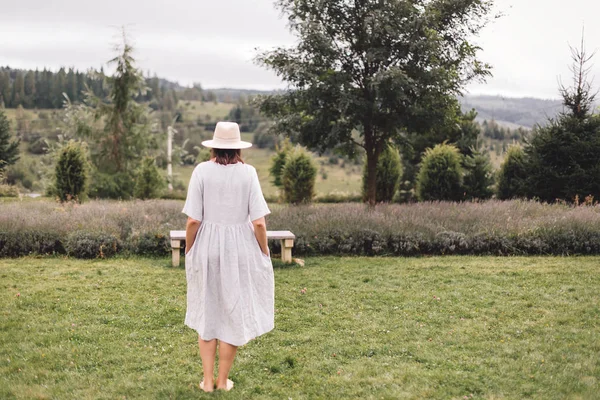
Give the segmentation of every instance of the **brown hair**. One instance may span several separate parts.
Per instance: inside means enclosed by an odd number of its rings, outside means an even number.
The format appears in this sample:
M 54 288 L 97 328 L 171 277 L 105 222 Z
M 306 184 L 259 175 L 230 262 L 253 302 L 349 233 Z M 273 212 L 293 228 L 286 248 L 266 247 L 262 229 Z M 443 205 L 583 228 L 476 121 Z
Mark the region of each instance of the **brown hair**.
M 215 158 L 215 162 L 219 164 L 225 165 L 237 163 L 237 162 L 244 163 L 244 162 L 241 156 L 241 149 L 225 149 L 211 148 L 211 158 Z

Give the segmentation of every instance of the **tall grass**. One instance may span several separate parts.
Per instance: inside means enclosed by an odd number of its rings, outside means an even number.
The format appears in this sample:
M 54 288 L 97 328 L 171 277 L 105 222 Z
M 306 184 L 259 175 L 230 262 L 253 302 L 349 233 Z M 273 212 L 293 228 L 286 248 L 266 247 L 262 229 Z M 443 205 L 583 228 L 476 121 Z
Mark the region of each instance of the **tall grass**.
M 296 234 L 295 254 L 417 255 L 422 254 L 560 254 L 600 254 L 600 206 L 573 206 L 543 204 L 531 201 L 488 201 L 476 203 L 427 202 L 429 203 L 377 205 L 373 210 L 362 204 L 321 204 L 295 207 L 271 204 L 272 214 L 267 217 L 269 230 L 290 230 Z M 60 241 L 77 231 L 111 235 L 125 243 L 132 242 L 141 235 L 159 235 L 165 242 L 170 229 L 184 229 L 186 216 L 180 212 L 184 203 L 178 200 L 120 201 L 98 200 L 79 205 L 74 204 L 62 205 L 47 201 L 3 202 L 0 214 L 0 255 L 28 254 L 23 251 L 13 254 L 2 249 L 12 236 L 25 233 L 46 234 Z M 272 242 L 273 251 L 278 251 L 278 243 Z

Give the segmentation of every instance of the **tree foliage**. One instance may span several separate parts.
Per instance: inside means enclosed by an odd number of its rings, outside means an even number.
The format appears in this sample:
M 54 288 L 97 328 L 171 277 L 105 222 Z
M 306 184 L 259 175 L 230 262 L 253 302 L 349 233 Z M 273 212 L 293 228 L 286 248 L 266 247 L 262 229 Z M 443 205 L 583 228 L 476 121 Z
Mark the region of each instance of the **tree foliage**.
M 377 187 L 376 188 L 376 202 L 391 202 L 399 187 L 400 180 L 402 173 L 401 159 L 397 149 L 393 145 L 388 145 L 383 151 L 377 163 L 376 178 Z M 368 174 L 366 162 L 363 171 L 363 182 L 362 191 L 363 199 L 366 199 L 367 195 L 367 176 Z
M 465 172 L 463 180 L 463 190 L 465 199 L 478 199 L 482 200 L 491 198 L 493 194 L 492 186 L 494 183 L 494 177 L 493 168 L 489 156 L 486 152 L 475 151 L 470 156 L 464 156 L 463 165 L 464 172 Z
M 552 202 L 558 199 L 574 201 L 576 197 L 582 199 L 590 195 L 600 199 L 600 115 L 592 113 L 595 97 L 588 77 L 590 70 L 589 64 L 593 55 L 587 55 L 583 42 L 580 49 L 572 48 L 573 65 L 571 69 L 574 75 L 572 87 L 561 86 L 560 90 L 566 111 L 559 114 L 557 118 L 551 119 L 545 126 L 536 128 L 530 142 L 525 148 L 528 165 L 528 175 L 526 189 L 527 196 L 538 198 L 543 201 Z
M 91 157 L 95 169 L 93 185 L 102 182 L 106 183 L 106 178 L 111 175 L 120 177 L 111 184 L 112 189 L 107 191 L 106 187 L 92 188 L 92 192 L 105 194 L 115 197 L 129 198 L 133 195 L 135 173 L 144 157 L 157 147 L 157 140 L 151 133 L 151 115 L 148 107 L 135 101 L 136 96 L 146 93 L 145 79 L 135 65 L 132 46 L 128 42 L 124 31 L 122 45 L 116 48 L 118 55 L 108 62 L 116 65 L 116 70 L 113 76 L 106 79 L 110 90 L 107 98 L 97 97 L 90 89 L 86 93 L 85 104 L 76 105 L 70 102 L 68 97 L 65 105 L 67 120 L 74 134 L 90 143 Z
M 3 110 L 0 110 L 0 175 L 4 170 L 5 168 L 15 163 L 19 160 L 19 148 L 20 140 L 13 140 L 11 135 L 9 122 Z
M 317 168 L 311 156 L 301 148 L 297 147 L 287 155 L 286 160 L 281 172 L 281 178 L 284 200 L 289 203 L 295 204 L 310 203 L 315 195 L 315 184 L 317 172 Z
M 61 202 L 74 200 L 81 203 L 86 194 L 86 188 L 88 180 L 88 167 L 86 149 L 84 144 L 71 140 L 64 146 L 59 151 L 58 157 L 55 168 L 53 189 L 55 194 Z
M 141 199 L 149 199 L 158 197 L 162 189 L 166 186 L 166 182 L 157 167 L 153 158 L 147 157 L 142 162 L 137 172 L 136 181 L 134 192 L 134 197 Z
M 439 201 L 443 200 L 452 201 L 458 201 L 463 199 L 462 175 L 463 171 L 461 165 L 461 155 L 459 150 L 456 146 L 443 143 L 427 149 L 423 157 L 419 172 L 417 178 L 417 195 L 420 200 L 425 201 Z
M 285 139 L 280 146 L 277 146 L 275 154 L 271 157 L 271 165 L 269 171 L 270 175 L 274 178 L 272 182 L 274 186 L 281 188 L 283 186 L 282 179 L 283 168 L 288 158 L 289 153 L 292 151 L 292 146 L 289 140 Z
M 497 174 L 497 198 L 501 200 L 509 200 L 509 199 L 525 197 L 528 173 L 528 169 L 524 151 L 520 146 L 512 145 L 508 149 L 503 162 Z
M 343 0 L 320 1 L 304 0 L 279 0 L 276 5 L 287 15 L 290 29 L 299 38 L 297 46 L 290 48 L 279 48 L 258 56 L 259 63 L 275 71 L 290 87 L 286 93 L 260 98 L 259 103 L 262 111 L 276 120 L 275 129 L 295 138 L 294 141 L 321 152 L 338 147 L 349 149 L 354 146 L 364 147 L 368 166 L 368 200 L 372 205 L 376 199 L 376 166 L 380 155 L 389 141 L 404 143 L 406 133 L 426 133 L 456 113 L 456 96 L 467 82 L 489 75 L 489 67 L 476 59 L 479 48 L 468 41 L 486 24 L 492 5 L 492 0 L 436 1 L 389 1 L 367 0 L 350 2 Z

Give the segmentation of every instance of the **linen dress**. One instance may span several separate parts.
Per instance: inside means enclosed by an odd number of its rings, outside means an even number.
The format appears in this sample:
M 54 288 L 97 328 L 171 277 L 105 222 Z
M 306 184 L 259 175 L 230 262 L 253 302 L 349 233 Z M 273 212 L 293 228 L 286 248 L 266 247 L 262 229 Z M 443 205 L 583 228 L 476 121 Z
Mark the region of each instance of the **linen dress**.
M 218 339 L 236 346 L 240 346 L 274 328 L 274 273 L 270 257 L 263 254 L 255 237 L 252 221 L 271 213 L 262 193 L 255 167 L 242 163 L 223 165 L 210 160 L 196 165 L 190 181 L 186 201 L 182 212 L 201 223 L 195 240 L 185 257 L 187 288 L 187 308 L 185 318 L 185 325 L 197 331 L 203 340 Z

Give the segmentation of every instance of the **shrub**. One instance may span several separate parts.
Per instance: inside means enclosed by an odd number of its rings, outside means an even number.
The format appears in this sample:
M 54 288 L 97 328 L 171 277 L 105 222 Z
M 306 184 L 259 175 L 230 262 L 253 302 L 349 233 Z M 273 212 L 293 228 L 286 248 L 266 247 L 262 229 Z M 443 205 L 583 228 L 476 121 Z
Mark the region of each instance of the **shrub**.
M 311 156 L 305 151 L 297 147 L 294 151 L 290 152 L 282 169 L 281 174 L 281 178 L 283 189 L 284 200 L 290 204 L 310 203 L 315 195 L 315 183 L 317 172 L 317 168 Z
M 15 231 L 10 231 L 0 232 L 0 257 L 18 257 L 33 254 L 43 255 L 64 254 L 65 250 L 62 243 L 61 236 L 58 232 L 50 232 L 28 231 L 19 230 Z
M 55 169 L 54 186 L 55 195 L 63 202 L 73 199 L 81 202 L 86 193 L 87 176 L 87 170 L 86 151 L 84 145 L 78 143 L 74 141 L 69 141 L 59 152 L 58 158 Z
M 482 154 L 478 152 L 474 152 L 473 154 L 464 158 L 464 166 L 465 174 L 463 182 L 463 190 L 467 199 L 488 199 L 492 197 L 493 191 L 491 187 L 494 183 L 494 177 L 491 163 L 488 154 Z
M 164 187 L 166 182 L 161 175 L 160 172 L 156 166 L 153 158 L 145 158 L 142 162 L 137 172 L 136 181 L 134 192 L 135 198 L 144 199 L 156 198 Z
M 28 152 L 36 155 L 45 154 L 48 150 L 48 144 L 45 138 L 40 138 L 36 140 L 29 143 L 28 148 Z
M 271 159 L 271 166 L 269 170 L 270 175 L 273 177 L 273 184 L 277 187 L 281 187 L 283 186 L 281 177 L 282 175 L 283 168 L 287 160 L 288 154 L 292 151 L 292 147 L 290 142 L 287 138 L 281 146 L 277 146 L 275 155 Z
M 131 253 L 146 256 L 165 256 L 171 253 L 170 241 L 168 234 L 157 232 L 144 232 L 132 238 L 129 243 L 129 249 Z
M 435 147 L 426 150 L 417 176 L 417 195 L 419 199 L 423 201 L 440 200 L 458 201 L 462 199 L 462 178 L 461 155 L 457 147 L 453 145 L 444 144 L 435 145 Z
M 376 168 L 376 202 L 391 202 L 398 188 L 402 170 L 400 156 L 396 148 L 389 144 L 384 150 L 380 156 Z M 367 201 L 367 176 L 368 172 L 366 160 L 365 160 L 363 172 L 363 184 L 362 189 L 363 197 L 363 201 Z
M 260 148 L 264 148 L 275 149 L 279 141 L 279 137 L 274 134 L 269 132 L 270 124 L 265 122 L 260 122 L 253 134 L 253 144 Z
M 0 184 L 0 197 L 17 197 L 19 196 L 19 192 L 17 187 L 13 185 Z
M 120 199 L 126 200 L 133 197 L 133 190 L 135 186 L 135 180 L 133 174 L 129 172 L 122 172 L 110 174 L 97 171 L 94 171 L 89 190 L 89 196 L 97 198 Z
M 520 146 L 512 145 L 508 149 L 504 160 L 498 172 L 497 179 L 497 198 L 503 200 L 525 197 L 526 187 L 526 182 L 528 174 L 526 163 L 526 157 L 524 152 Z
M 65 242 L 65 248 L 68 254 L 73 257 L 86 259 L 101 258 L 107 258 L 113 256 L 122 250 L 122 246 L 121 242 L 116 236 L 103 233 L 96 233 L 80 231 L 76 231 L 68 235 L 68 236 Z

